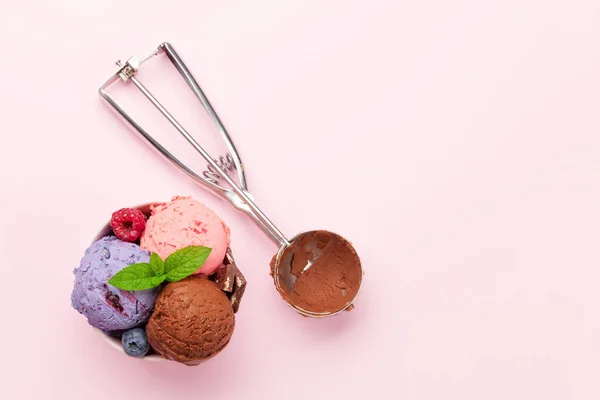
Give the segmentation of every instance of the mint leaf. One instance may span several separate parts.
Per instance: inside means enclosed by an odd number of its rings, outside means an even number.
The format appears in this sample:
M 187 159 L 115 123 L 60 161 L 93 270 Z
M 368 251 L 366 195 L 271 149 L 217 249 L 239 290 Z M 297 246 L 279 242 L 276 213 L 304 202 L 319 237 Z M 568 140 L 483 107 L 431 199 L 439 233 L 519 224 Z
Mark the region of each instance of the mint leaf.
M 151 254 L 149 263 L 141 263 L 133 264 L 124 268 L 113 276 L 108 282 L 113 286 L 123 290 L 131 291 L 151 289 L 158 286 L 166 280 L 170 282 L 175 282 L 181 280 L 199 270 L 211 253 L 212 249 L 200 246 L 188 246 L 173 253 L 163 261 L 158 254 L 154 253 Z
M 201 246 L 189 246 L 176 251 L 167 257 L 164 263 L 164 270 L 166 275 L 166 279 L 171 282 L 176 282 L 196 272 L 205 262 L 212 250 L 213 249 Z
M 166 275 L 162 274 L 164 275 L 156 276 L 152 277 L 151 280 L 154 287 L 158 286 L 166 279 Z
M 115 274 L 108 282 L 108 283 L 117 288 L 129 291 L 144 290 L 158 286 L 161 283 L 156 284 L 156 278 L 152 269 L 149 263 L 139 263 L 130 265 Z
M 160 276 L 164 274 L 164 263 L 163 261 L 157 253 L 152 252 L 150 258 L 150 265 L 156 276 Z

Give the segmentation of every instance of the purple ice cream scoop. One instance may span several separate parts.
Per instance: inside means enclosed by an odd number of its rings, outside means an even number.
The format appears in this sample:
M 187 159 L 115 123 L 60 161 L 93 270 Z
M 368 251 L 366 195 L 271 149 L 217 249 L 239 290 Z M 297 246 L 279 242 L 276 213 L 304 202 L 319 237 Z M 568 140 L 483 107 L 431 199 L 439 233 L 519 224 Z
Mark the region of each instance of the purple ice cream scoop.
M 121 290 L 107 283 L 114 274 L 131 264 L 142 262 L 149 262 L 149 252 L 143 250 L 136 244 L 122 241 L 113 236 L 107 236 L 95 242 L 86 250 L 79 267 L 74 270 L 75 283 L 71 298 L 72 306 L 87 318 L 90 325 L 105 331 L 121 331 L 135 327 L 147 321 L 151 313 L 159 288 L 140 291 L 129 291 Z

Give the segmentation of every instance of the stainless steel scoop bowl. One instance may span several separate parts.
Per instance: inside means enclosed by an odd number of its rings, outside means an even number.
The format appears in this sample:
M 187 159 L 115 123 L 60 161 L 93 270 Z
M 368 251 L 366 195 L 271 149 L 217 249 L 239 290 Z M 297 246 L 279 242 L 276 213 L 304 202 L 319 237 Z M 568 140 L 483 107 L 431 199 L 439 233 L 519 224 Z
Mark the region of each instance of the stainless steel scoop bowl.
M 243 164 L 231 138 L 208 99 L 173 47 L 168 43 L 163 43 L 147 55 L 140 58 L 131 57 L 126 63 L 117 62 L 118 69 L 99 89 L 101 96 L 155 148 L 171 162 L 195 181 L 211 190 L 228 201 L 236 208 L 246 214 L 262 228 L 280 247 L 275 257 L 273 272 L 276 287 L 282 293 L 294 287 L 289 283 L 299 278 L 292 274 L 285 261 L 289 256 L 292 242 L 306 232 L 288 240 L 256 205 L 248 191 Z M 228 149 L 228 154 L 215 158 L 211 157 L 204 149 L 139 80 L 136 76 L 141 65 L 158 54 L 165 54 L 173 64 L 214 122 Z M 200 175 L 193 171 L 163 146 L 146 130 L 106 91 L 115 82 L 131 83 L 152 103 L 173 126 L 208 163 L 207 170 Z M 294 309 L 301 314 L 310 317 L 325 317 L 334 315 L 351 307 L 358 292 L 358 288 L 353 294 L 348 296 L 348 301 L 335 309 L 317 311 L 304 308 L 284 296 L 284 300 Z M 362 269 L 359 263 L 358 267 L 362 277 Z M 233 181 L 236 175 L 238 182 Z
M 351 244 L 344 238 L 332 232 L 320 230 L 305 232 L 293 237 L 287 245 L 282 245 L 272 261 L 272 272 L 275 284 L 283 299 L 294 309 L 302 315 L 314 317 L 325 317 L 334 315 L 351 308 L 360 288 L 362 280 L 362 268 L 359 258 Z M 332 243 L 338 243 L 337 254 L 330 253 Z M 335 265 L 342 258 L 351 261 L 341 268 L 339 264 Z M 307 284 L 302 285 L 302 279 L 309 279 L 310 286 L 307 291 Z M 314 268 L 320 269 L 310 279 L 306 274 L 315 273 Z

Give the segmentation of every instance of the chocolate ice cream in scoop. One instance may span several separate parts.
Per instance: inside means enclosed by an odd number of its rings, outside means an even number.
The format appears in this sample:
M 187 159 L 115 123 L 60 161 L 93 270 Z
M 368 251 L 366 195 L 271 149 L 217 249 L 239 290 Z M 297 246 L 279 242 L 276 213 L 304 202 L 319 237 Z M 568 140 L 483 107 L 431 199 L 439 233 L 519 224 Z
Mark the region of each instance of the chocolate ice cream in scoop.
M 358 292 L 362 278 L 362 270 L 360 260 L 356 252 L 350 243 L 342 237 L 334 233 L 322 230 L 303 233 L 293 238 L 288 246 L 282 248 L 278 254 L 271 260 L 271 271 L 277 288 L 284 300 L 302 314 L 309 314 L 313 316 L 328 316 L 350 308 Z

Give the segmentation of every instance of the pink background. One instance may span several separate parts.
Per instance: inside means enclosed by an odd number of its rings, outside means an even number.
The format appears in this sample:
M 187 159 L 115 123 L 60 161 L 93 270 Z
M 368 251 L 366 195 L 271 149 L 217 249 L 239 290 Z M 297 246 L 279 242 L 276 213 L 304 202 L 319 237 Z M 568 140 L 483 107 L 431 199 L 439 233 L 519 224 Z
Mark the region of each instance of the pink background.
M 600 251 L 600 4 L 597 0 L 561 1 L 264 1 L 57 1 L 3 2 L 0 8 L 3 60 L 0 66 L 0 172 L 3 215 L 0 224 L 1 332 L 0 399 L 363 399 L 600 399 Z M 232 342 L 220 356 L 197 368 L 130 359 L 109 348 L 70 306 L 72 271 L 92 237 L 115 209 L 155 200 L 167 200 L 174 194 L 189 194 L 213 207 L 232 227 L 234 252 L 249 281 Z M 114 70 L 114 61 L 145 53 L 168 39 L 190 66 L 234 138 L 247 167 L 250 189 L 260 206 L 287 235 L 318 227 L 338 231 L 355 243 L 367 271 L 355 311 L 327 320 L 301 319 L 275 293 L 267 265 L 276 247 L 246 218 L 175 170 L 111 113 L 96 90 Z M 221 149 L 205 117 L 195 119 L 196 104 L 179 102 L 182 118 L 210 149 Z M 175 105 L 174 88 L 153 79 L 156 92 Z M 166 66 L 157 59 L 140 78 L 149 81 Z M 176 132 L 160 130 L 174 149 L 185 149 Z

